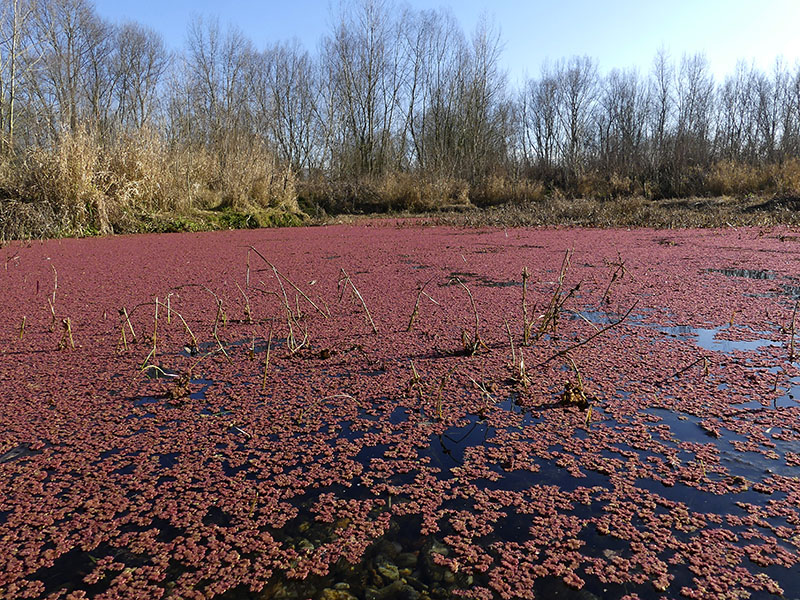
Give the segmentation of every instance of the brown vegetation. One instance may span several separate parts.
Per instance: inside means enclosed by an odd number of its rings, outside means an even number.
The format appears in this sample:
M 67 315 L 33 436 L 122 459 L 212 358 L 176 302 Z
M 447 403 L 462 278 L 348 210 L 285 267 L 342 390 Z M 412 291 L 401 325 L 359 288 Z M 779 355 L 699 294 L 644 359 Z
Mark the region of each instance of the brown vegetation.
M 303 216 L 297 205 L 294 176 L 290 170 L 279 167 L 266 149 L 253 147 L 228 156 L 224 164 L 205 148 L 168 148 L 154 131 L 144 129 L 104 145 L 82 128 L 73 133 L 64 133 L 55 147 L 31 147 L 15 156 L 6 156 L 0 166 L 0 188 L 4 197 L 0 204 L 0 239 L 97 234 L 223 226 L 268 226 L 272 224 L 291 224 L 293 217 L 298 223 Z M 231 209 L 231 214 L 241 217 L 239 222 L 225 223 L 223 209 Z
M 704 55 L 685 55 L 676 61 L 660 50 L 648 75 L 615 69 L 603 75 L 590 57 L 572 57 L 547 66 L 517 89 L 511 89 L 501 65 L 502 39 L 486 21 L 467 36 L 448 11 L 400 11 L 379 0 L 345 2 L 315 55 L 295 43 L 278 43 L 259 50 L 238 31 L 198 19 L 190 23 L 183 52 L 171 54 L 158 33 L 135 23 L 113 25 L 100 18 L 88 0 L 11 0 L 0 8 L 0 239 L 121 232 L 294 224 L 346 213 L 465 213 L 461 221 L 492 221 L 508 214 L 520 222 L 671 226 L 793 220 L 794 203 L 800 196 L 800 68 L 778 61 L 770 74 L 742 63 L 722 82 L 714 82 Z

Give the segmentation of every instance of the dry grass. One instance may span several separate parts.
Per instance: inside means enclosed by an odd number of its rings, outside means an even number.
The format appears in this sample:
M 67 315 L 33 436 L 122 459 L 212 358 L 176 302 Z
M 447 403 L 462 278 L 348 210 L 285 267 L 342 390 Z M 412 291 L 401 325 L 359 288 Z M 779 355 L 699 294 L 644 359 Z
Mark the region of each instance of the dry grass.
M 9 168 L 10 174 L 6 188 L 20 200 L 39 206 L 39 214 L 48 214 L 42 205 L 50 205 L 56 226 L 79 234 L 88 229 L 93 229 L 100 233 L 110 233 L 111 229 L 106 208 L 106 199 L 103 188 L 109 170 L 101 155 L 99 146 L 84 130 L 63 136 L 59 144 L 50 148 L 35 148 L 25 154 L 14 170 Z
M 614 173 L 605 173 L 595 170 L 579 176 L 577 183 L 577 194 L 583 198 L 596 198 L 602 200 L 609 200 L 618 198 L 644 196 L 646 191 L 643 186 L 634 181 L 631 177 Z
M 741 199 L 724 197 L 652 200 L 641 197 L 604 201 L 591 199 L 571 199 L 557 197 L 523 205 L 506 205 L 467 211 L 453 211 L 422 215 L 407 214 L 394 216 L 407 217 L 417 225 L 445 225 L 469 227 L 583 226 L 588 227 L 649 227 L 663 229 L 673 228 L 749 226 L 800 225 L 800 200 L 753 197 Z
M 466 182 L 455 178 L 427 176 L 423 174 L 405 173 L 394 173 L 376 178 L 361 178 L 357 180 L 331 180 L 321 177 L 315 177 L 298 184 L 298 194 L 300 202 L 306 212 L 320 216 L 331 214 L 348 214 L 402 212 L 419 213 L 442 210 L 455 210 L 471 207 L 470 187 Z
M 256 144 L 243 144 L 222 154 L 209 152 L 206 148 L 170 148 L 153 130 L 143 129 L 104 145 L 85 130 L 63 134 L 55 146 L 34 148 L 15 157 L 5 156 L 0 161 L 0 239 L 16 239 L 138 231 L 159 220 L 191 219 L 201 210 L 227 210 L 251 216 L 245 225 L 263 226 L 289 215 L 301 220 L 302 214 L 298 206 L 293 172 L 279 166 L 267 150 Z
M 775 164 L 753 165 L 731 161 L 721 161 L 713 165 L 709 172 L 705 182 L 705 187 L 711 194 L 737 196 L 741 197 L 749 195 L 773 196 L 800 196 L 800 160 L 792 158 Z
M 716 195 L 739 196 L 761 193 L 767 190 L 770 186 L 770 176 L 765 170 L 754 166 L 730 161 L 722 161 L 714 164 L 708 175 L 706 183 L 710 192 Z
M 314 223 L 330 222 L 334 215 L 383 214 L 418 217 L 417 222 L 481 226 L 575 225 L 605 227 L 711 227 L 737 225 L 799 224 L 800 220 L 800 159 L 759 166 L 727 161 L 716 162 L 708 171 L 693 169 L 680 174 L 671 185 L 684 197 L 659 199 L 663 191 L 655 182 L 636 180 L 628 176 L 591 169 L 570 185 L 571 192 L 536 178 L 514 178 L 495 175 L 471 185 L 464 180 L 421 173 L 396 173 L 354 180 L 330 180 L 318 174 L 300 182 L 292 171 L 280 165 L 263 145 L 244 139 L 213 152 L 206 147 L 169 147 L 154 130 L 143 129 L 102 145 L 86 130 L 63 134 L 58 144 L 0 158 L 0 240 L 125 232 L 254 227 L 302 224 L 310 214 Z
M 524 204 L 543 201 L 546 196 L 544 184 L 540 181 L 532 179 L 511 179 L 493 175 L 480 185 L 476 186 L 469 198 L 476 204 L 480 206 L 492 206 L 509 203 L 516 204 Z

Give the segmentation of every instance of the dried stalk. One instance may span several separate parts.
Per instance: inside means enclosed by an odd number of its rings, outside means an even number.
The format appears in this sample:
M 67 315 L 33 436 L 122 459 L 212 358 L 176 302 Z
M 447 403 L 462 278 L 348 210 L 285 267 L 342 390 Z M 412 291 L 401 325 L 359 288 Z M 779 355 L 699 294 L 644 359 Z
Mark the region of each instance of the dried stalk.
M 248 249 L 246 261 L 246 288 L 249 289 L 250 281 L 250 254 L 251 250 L 249 249 Z
M 213 325 L 212 326 L 212 335 L 218 345 L 218 349 L 213 352 L 209 352 L 208 355 L 221 351 L 229 363 L 233 365 L 233 361 L 225 349 L 223 344 L 218 335 L 218 328 L 221 321 L 224 328 L 227 324 L 227 316 L 222 307 L 223 305 L 222 299 L 214 292 L 206 286 L 201 284 L 184 284 L 173 289 L 179 290 L 185 288 L 199 287 L 207 292 L 215 299 L 217 308 Z M 192 338 L 193 343 L 196 348 L 197 342 L 185 320 L 181 318 L 186 329 Z
M 618 251 L 618 261 L 615 263 L 606 263 L 610 267 L 615 267 L 615 269 L 601 299 L 601 303 L 609 303 L 610 301 L 608 297 L 612 284 L 616 282 L 618 279 L 622 279 L 626 275 L 625 264 Z
M 373 320 L 365 302 L 361 294 L 346 271 L 341 267 L 340 276 L 337 286 L 340 290 L 340 302 L 345 289 L 349 283 L 349 285 L 354 295 L 361 303 L 366 315 L 366 318 L 371 327 L 374 334 L 378 334 L 378 330 Z
M 226 326 L 228 320 L 227 316 L 222 308 L 222 301 L 219 295 L 203 284 L 197 284 L 191 283 L 178 286 L 171 289 L 176 290 L 181 290 L 185 288 L 200 288 L 210 294 L 215 300 L 217 307 L 217 312 L 215 316 L 215 320 L 212 326 L 212 332 L 216 333 L 216 329 L 220 321 Z
M 167 308 L 168 314 L 173 313 L 179 318 L 183 325 L 186 331 L 190 337 L 190 351 L 197 351 L 199 347 L 198 341 L 192 331 L 188 324 L 180 312 L 170 308 L 169 299 L 169 295 L 167 298 L 167 305 L 165 306 L 164 304 L 159 302 L 156 297 L 156 303 Z M 123 336 L 124 334 L 124 327 L 123 329 Z
M 580 283 L 576 284 L 570 291 L 562 296 L 562 291 L 565 278 L 570 265 L 572 250 L 570 249 L 566 251 L 562 264 L 556 288 L 551 298 L 548 308 L 542 317 L 542 321 L 537 331 L 536 338 L 538 341 L 544 335 L 547 330 L 548 326 L 551 326 L 553 335 L 557 330 L 559 312 L 567 301 L 577 292 L 580 287 Z
M 287 313 L 287 322 L 288 328 L 287 345 L 292 355 L 294 354 L 306 346 L 308 341 L 308 329 L 303 327 L 303 337 L 302 341 L 298 342 L 295 336 L 293 323 L 299 326 L 299 323 L 293 318 L 293 314 L 287 303 L 286 307 Z
M 171 292 L 167 295 L 166 299 L 167 319 L 167 324 L 171 324 L 171 314 L 172 312 L 171 307 L 171 303 L 170 301 L 172 293 Z
M 282 296 L 284 305 L 286 309 L 289 313 L 292 320 L 298 320 L 302 317 L 298 309 L 296 317 L 292 311 L 285 288 L 279 275 L 277 270 L 272 266 L 273 270 L 281 291 Z
M 569 356 L 567 356 L 570 366 L 576 375 L 578 382 L 578 387 L 582 392 L 584 387 L 583 382 L 582 377 L 578 369 L 576 364 L 573 359 Z
M 157 343 L 158 323 L 159 305 L 158 296 L 155 299 L 155 307 L 154 328 L 152 336 L 153 350 L 153 356 L 155 356 L 156 352 Z
M 572 314 L 577 314 L 577 316 L 587 324 L 597 331 L 599 331 L 599 327 L 593 322 L 587 318 L 587 317 L 580 313 L 574 313 Z
M 222 317 L 223 325 L 227 320 L 222 309 L 222 300 L 217 296 L 217 312 L 213 328 L 213 336 L 218 345 L 219 350 L 223 353 L 230 365 L 234 363 L 225 349 L 223 344 L 218 335 L 218 325 Z
M 325 318 L 327 319 L 328 315 L 314 302 L 290 279 L 278 271 L 276 267 L 259 252 L 258 250 L 249 245 L 249 249 L 256 253 L 268 265 L 269 265 L 280 282 L 281 278 L 284 280 L 298 293 L 318 312 Z M 249 256 L 248 258 L 248 284 L 249 282 Z
M 597 337 L 622 323 L 630 314 L 639 302 L 637 300 L 626 312 L 621 318 L 597 331 L 584 340 L 559 351 L 553 354 L 535 366 L 537 369 L 545 365 L 554 359 L 566 355 L 570 352 L 585 345 Z
M 517 381 L 522 384 L 523 388 L 527 390 L 530 384 L 530 381 L 527 375 L 523 352 L 520 348 L 520 359 L 518 365 Z
M 121 334 L 120 339 L 117 346 L 117 352 L 119 352 L 119 347 L 122 346 L 124 351 L 127 352 L 128 348 L 127 340 L 125 332 L 124 323 L 121 327 Z
M 481 396 L 484 400 L 484 406 L 480 414 L 488 410 L 490 403 L 494 403 L 494 398 L 492 395 L 492 390 L 483 381 L 483 376 L 480 383 L 475 380 L 474 378 L 470 377 L 470 380 L 474 386 L 479 392 Z
M 20 327 L 18 339 L 21 340 L 23 339 L 25 329 L 26 321 L 26 316 L 23 316 Z
M 236 285 L 239 290 L 245 301 L 245 322 L 249 324 L 253 323 L 251 309 L 248 297 L 237 281 Z
M 475 320 L 474 329 L 472 337 L 464 330 L 462 333 L 462 341 L 465 353 L 471 356 L 475 355 L 482 347 L 488 351 L 488 347 L 482 339 L 479 332 L 480 320 L 475 301 L 473 295 L 469 289 L 459 278 L 456 277 L 452 280 L 465 290 L 469 297 Z
M 800 305 L 800 299 L 795 304 L 792 316 L 790 331 L 789 356 L 789 362 L 794 362 L 795 358 L 795 334 L 796 318 L 798 309 L 798 305 Z
M 442 408 L 443 404 L 442 402 L 443 392 L 448 380 L 454 369 L 452 369 L 442 376 L 437 392 L 435 404 L 436 406 L 437 420 L 442 422 L 443 418 L 443 412 Z
M 512 360 L 511 367 L 514 368 L 517 364 L 515 348 L 513 338 L 508 321 L 504 319 L 504 322 L 508 337 L 512 354 Z
M 278 281 L 282 294 L 272 291 L 267 291 L 261 290 L 262 293 L 274 295 L 281 301 L 286 312 L 287 326 L 287 335 L 286 339 L 287 347 L 292 355 L 307 345 L 308 339 L 308 329 L 303 327 L 303 340 L 298 342 L 295 336 L 295 327 L 300 328 L 300 319 L 301 317 L 298 306 L 296 316 L 290 304 L 284 286 L 279 278 Z M 259 281 L 262 286 L 266 287 L 263 281 Z
M 267 378 L 267 374 L 269 366 L 272 338 L 273 333 L 271 327 L 270 329 L 267 344 L 266 354 L 262 384 L 262 392 L 266 391 Z
M 50 309 L 51 315 L 51 319 L 50 332 L 54 332 L 56 327 L 57 320 L 54 305 L 50 298 L 48 298 L 48 304 Z
M 522 273 L 522 302 L 523 324 L 523 338 L 522 345 L 526 346 L 530 345 L 530 337 L 534 322 L 532 319 L 529 319 L 527 305 L 527 283 L 530 276 L 528 269 L 524 266 Z
M 58 287 L 58 277 L 57 270 L 51 262 L 51 267 L 53 271 L 54 275 L 54 283 L 53 287 L 51 304 L 54 308 L 56 301 L 56 294 Z
M 778 391 L 781 371 L 780 370 L 776 371 L 775 376 L 774 386 L 772 391 L 773 393 L 777 393 Z
M 490 401 L 494 400 L 493 395 L 492 397 L 491 392 L 484 382 L 477 382 L 474 378 L 470 377 L 470 380 L 474 386 L 485 400 Z
M 69 317 L 62 320 L 62 324 L 63 328 L 62 337 L 59 343 L 58 349 L 62 350 L 66 349 L 68 340 L 70 346 L 73 350 L 75 347 L 72 333 L 71 322 Z
M 124 317 L 127 324 L 130 330 L 132 337 L 131 343 L 137 343 L 136 335 L 128 315 L 127 309 L 124 307 L 119 310 L 119 314 Z M 122 326 L 123 332 L 124 336 L 124 323 Z
M 422 401 L 424 400 L 424 391 L 421 384 L 421 379 L 412 360 L 411 359 L 410 363 L 412 374 L 411 378 L 408 385 L 407 391 L 416 390 L 419 400 Z
M 155 358 L 157 351 L 157 338 L 159 303 L 157 296 L 155 302 L 155 307 L 154 328 L 152 336 L 152 347 L 150 352 L 145 359 L 142 366 L 142 370 L 148 368 L 151 358 Z
M 708 376 L 709 372 L 709 365 L 710 361 L 706 356 L 702 356 L 688 365 L 676 371 L 666 378 L 656 384 L 658 385 L 662 385 L 668 381 L 684 373 L 699 364 L 703 363 L 703 375 L 704 377 Z
M 418 293 L 414 307 L 410 317 L 408 325 L 406 331 L 411 332 L 415 319 L 419 316 L 419 307 L 420 301 L 426 287 L 433 279 L 433 277 L 427 281 L 419 288 Z

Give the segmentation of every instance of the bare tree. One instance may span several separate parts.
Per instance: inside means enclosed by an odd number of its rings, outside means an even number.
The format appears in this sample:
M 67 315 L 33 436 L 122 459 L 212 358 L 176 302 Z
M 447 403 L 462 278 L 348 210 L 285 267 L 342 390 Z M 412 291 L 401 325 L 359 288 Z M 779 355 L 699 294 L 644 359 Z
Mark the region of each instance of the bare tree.
M 400 36 L 403 27 L 392 11 L 391 5 L 383 0 L 361 0 L 355 4 L 343 7 L 334 32 L 323 40 L 323 60 L 334 91 L 334 110 L 339 114 L 340 138 L 339 168 L 349 173 L 373 175 L 382 173 L 392 158 L 392 134 L 399 118 L 399 103 L 403 72 Z
M 403 128 L 403 137 L 408 140 L 411 154 L 411 162 L 421 170 L 426 170 L 426 138 L 427 112 L 429 108 L 432 89 L 432 65 L 436 60 L 435 51 L 437 47 L 436 41 L 449 36 L 452 29 L 443 27 L 443 20 L 450 16 L 445 13 L 434 11 L 421 11 L 417 13 L 408 13 L 405 18 L 406 24 L 403 37 L 404 51 L 408 57 L 409 73 L 405 80 L 406 86 L 404 94 L 407 103 Z
M 13 152 L 15 131 L 19 76 L 20 72 L 27 72 L 34 67 L 37 61 L 31 53 L 28 22 L 33 12 L 34 6 L 30 1 L 20 0 L 8 0 L 0 13 L 0 131 L 5 134 L 5 150 Z
M 558 64 L 556 70 L 558 113 L 561 132 L 561 153 L 571 176 L 580 172 L 585 154 L 590 144 L 591 124 L 593 113 L 593 105 L 596 99 L 598 90 L 598 75 L 596 62 L 591 58 L 586 56 L 580 57 L 576 56 Z
M 255 128 L 259 135 L 270 143 L 279 158 L 298 173 L 306 171 L 319 161 L 317 147 L 321 140 L 316 127 L 316 66 L 308 52 L 296 41 L 278 44 L 256 55 L 250 74 L 250 95 Z
M 543 175 L 549 174 L 556 163 L 558 147 L 558 104 L 557 91 L 558 83 L 554 73 L 553 74 L 546 64 L 542 67 L 540 78 L 529 80 L 526 86 L 524 113 L 526 119 L 525 126 L 525 136 L 526 146 L 533 148 L 536 166 Z
M 26 83 L 37 110 L 46 118 L 51 134 L 56 137 L 63 126 L 74 132 L 83 118 L 89 119 L 100 118 L 108 107 L 107 100 L 111 83 L 107 76 L 107 61 L 110 55 L 109 39 L 113 32 L 111 27 L 99 18 L 87 0 L 49 0 L 38 5 L 32 16 L 33 37 L 40 63 L 36 70 L 30 70 Z
M 800 62 L 795 67 L 794 72 L 787 75 L 785 94 L 783 98 L 782 117 L 783 124 L 781 145 L 783 157 L 787 157 L 792 156 L 796 158 L 800 157 Z
M 676 108 L 677 118 L 676 126 L 675 159 L 679 166 L 707 164 L 710 154 L 710 133 L 712 110 L 714 103 L 714 84 L 707 58 L 704 54 L 683 55 L 678 75 L 676 90 L 677 104 Z
M 716 143 L 718 155 L 725 160 L 741 160 L 754 161 L 757 151 L 756 142 L 755 121 L 754 96 L 753 91 L 755 70 L 748 67 L 743 61 L 739 61 L 736 66 L 734 72 L 726 78 L 719 90 L 717 108 L 717 116 Z
M 662 47 L 658 51 L 654 59 L 650 77 L 649 88 L 651 111 L 651 144 L 652 151 L 651 158 L 653 165 L 662 165 L 666 159 L 668 140 L 670 135 L 675 101 L 674 96 L 674 67 L 666 49 Z
M 599 142 L 602 162 L 606 168 L 628 174 L 641 168 L 643 161 L 643 152 L 646 141 L 646 130 L 650 109 L 650 99 L 645 86 L 636 71 L 620 71 L 615 69 L 610 72 L 603 83 L 598 114 Z
M 775 61 L 771 78 L 765 74 L 759 72 L 755 79 L 752 92 L 754 97 L 756 117 L 756 125 L 759 141 L 759 155 L 765 162 L 776 162 L 781 148 L 780 140 L 786 118 L 784 113 L 791 87 L 790 86 L 791 77 L 782 59 L 778 57 Z
M 414 102 L 414 110 L 410 117 L 413 130 L 413 140 L 421 170 L 443 176 L 454 176 L 457 168 L 459 148 L 459 127 L 457 123 L 460 83 L 468 53 L 466 40 L 450 12 L 428 13 L 424 27 L 425 40 L 422 59 L 415 53 L 413 62 L 418 69 L 419 93 Z
M 508 122 L 511 114 L 509 101 L 506 95 L 506 75 L 500 68 L 502 44 L 499 32 L 484 17 L 479 23 L 473 35 L 470 56 L 461 80 L 464 85 L 459 113 L 462 117 L 462 128 L 464 140 L 463 165 L 467 168 L 463 174 L 467 180 L 474 182 L 485 177 L 495 168 L 506 162 L 510 132 Z
M 117 120 L 121 126 L 138 129 L 151 122 L 154 113 L 157 109 L 161 92 L 160 84 L 169 66 L 171 58 L 160 35 L 153 30 L 136 23 L 126 23 L 117 30 L 115 37 L 115 46 L 112 63 L 112 76 L 116 84 L 114 90 Z
M 500 67 L 502 45 L 499 33 L 485 18 L 481 20 L 468 42 L 450 12 L 442 11 L 426 11 L 407 17 L 408 26 L 404 39 L 405 51 L 408 56 L 404 91 L 405 120 L 402 139 L 408 139 L 412 164 L 426 173 L 449 177 L 457 176 L 473 182 L 480 179 L 493 169 L 508 162 L 511 133 L 512 104 L 506 90 L 506 76 Z
M 190 24 L 186 59 L 185 92 L 192 121 L 192 140 L 207 144 L 218 156 L 222 170 L 226 169 L 229 155 L 248 142 L 251 122 L 249 107 L 248 73 L 253 63 L 254 51 L 251 44 L 239 30 L 233 28 L 222 34 L 218 21 L 204 22 L 200 17 Z

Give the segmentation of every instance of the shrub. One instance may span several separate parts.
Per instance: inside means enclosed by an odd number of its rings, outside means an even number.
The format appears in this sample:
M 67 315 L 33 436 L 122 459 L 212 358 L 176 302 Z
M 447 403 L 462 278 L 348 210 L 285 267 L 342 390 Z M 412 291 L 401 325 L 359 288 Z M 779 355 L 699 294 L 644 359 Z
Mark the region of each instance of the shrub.
M 241 210 L 279 208 L 295 213 L 299 212 L 296 195 L 294 174 L 289 168 L 278 165 L 273 155 L 260 143 L 250 139 L 250 143 L 239 143 L 217 154 L 211 162 L 212 172 L 207 174 L 205 182 L 209 189 L 218 192 L 221 207 Z
M 170 219 L 202 209 L 227 209 L 250 218 L 247 223 L 254 225 L 300 222 L 304 217 L 297 203 L 294 173 L 282 166 L 260 145 L 243 145 L 224 154 L 210 152 L 203 146 L 169 147 L 155 131 L 147 129 L 127 133 L 103 145 L 98 138 L 80 128 L 73 132 L 63 131 L 56 143 L 26 151 L 18 158 L 7 156 L 0 163 L 0 189 L 5 197 L 0 215 L 0 228 L 5 238 L 139 231 L 150 226 L 159 228 Z M 282 220 L 283 213 L 292 217 Z
M 612 172 L 608 173 L 595 169 L 581 175 L 577 182 L 577 193 L 582 198 L 606 200 L 645 194 L 644 187 L 639 185 L 630 176 Z
M 771 178 L 774 186 L 774 194 L 781 196 L 791 196 L 796 197 L 800 196 L 800 159 L 794 158 L 786 160 L 779 164 L 772 166 Z
M 754 194 L 766 190 L 770 187 L 769 173 L 762 168 L 735 161 L 721 161 L 713 164 L 706 178 L 705 187 L 706 191 L 714 195 L 728 195 L 741 197 L 750 194 Z
M 34 148 L 26 153 L 17 167 L 14 190 L 19 199 L 29 202 L 48 205 L 60 228 L 71 234 L 98 233 L 111 233 L 106 206 L 106 198 L 101 186 L 108 167 L 104 164 L 98 145 L 90 134 L 82 129 L 72 132 L 63 132 L 55 146 Z M 45 214 L 51 212 L 43 209 L 38 213 Z
M 363 177 L 355 180 L 330 180 L 316 176 L 298 184 L 298 197 L 305 210 L 319 216 L 327 214 L 399 211 L 421 212 L 455 208 L 462 208 L 470 205 L 469 186 L 465 181 L 448 177 L 435 177 L 422 174 L 400 172 L 374 178 Z
M 475 187 L 473 193 L 469 195 L 475 203 L 481 206 L 492 206 L 505 203 L 524 204 L 530 202 L 541 202 L 545 197 L 545 188 L 541 181 L 533 179 L 513 179 L 495 175 L 491 175 L 483 182 Z

